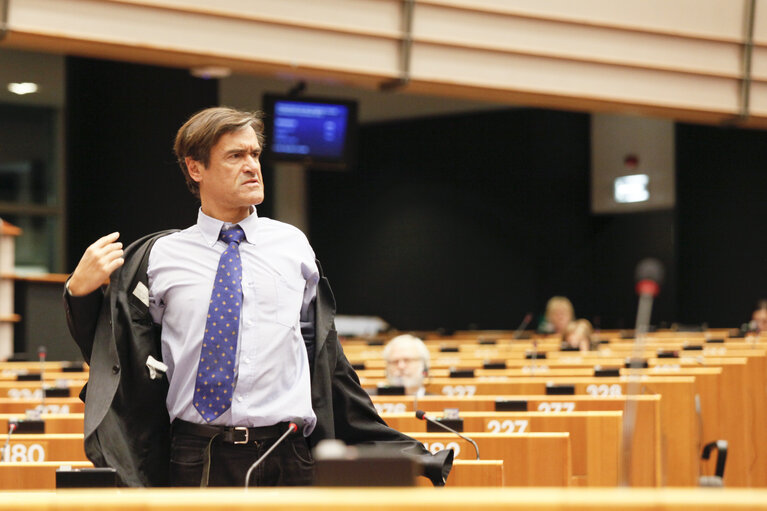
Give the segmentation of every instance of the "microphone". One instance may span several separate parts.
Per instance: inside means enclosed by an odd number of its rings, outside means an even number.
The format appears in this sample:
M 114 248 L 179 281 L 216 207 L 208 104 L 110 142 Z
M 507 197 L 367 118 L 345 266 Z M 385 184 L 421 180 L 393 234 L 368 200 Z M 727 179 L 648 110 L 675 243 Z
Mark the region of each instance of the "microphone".
M 40 362 L 40 370 L 41 376 L 40 376 L 42 396 L 42 402 L 43 408 L 45 405 L 45 378 L 44 380 L 45 372 L 45 363 L 47 352 L 47 350 L 45 346 L 42 345 L 38 347 L 38 355 Z
M 531 360 L 530 371 L 533 375 L 536 371 L 536 365 L 538 350 L 538 342 L 537 338 L 534 337 L 532 341 L 532 347 L 533 351 Z
M 645 346 L 645 335 L 649 328 L 654 297 L 658 295 L 664 276 L 663 264 L 656 258 L 646 258 L 639 262 L 635 270 L 636 288 L 639 299 L 635 328 L 635 338 L 634 347 L 627 386 L 627 398 L 631 398 L 639 394 L 640 377 L 631 370 L 641 368 L 640 362 Z M 637 412 L 637 404 L 634 399 L 626 399 L 623 426 L 623 448 L 621 486 L 629 486 L 632 451 L 632 444 Z
M 515 331 L 511 339 L 519 339 L 522 333 L 531 321 L 532 319 L 532 313 L 527 313 L 524 317 L 522 322 Z
M 450 432 L 471 443 L 475 449 L 476 455 L 476 459 L 480 461 L 479 449 L 475 441 L 470 438 L 447 426 L 439 421 L 433 419 L 427 416 L 425 412 L 421 410 L 416 410 L 415 415 L 418 419 L 423 420 L 429 421 L 430 423 L 435 424 L 444 429 Z
M 1 460 L 5 462 L 10 462 L 10 440 L 12 433 L 17 429 L 17 423 L 9 421 L 9 429 L 5 444 L 3 448 Z
M 662 264 L 658 259 L 652 258 L 646 258 L 639 262 L 635 271 L 635 278 L 637 282 L 636 287 L 637 294 L 641 296 L 646 295 L 657 296 L 664 278 L 664 269 Z
M 649 327 L 653 302 L 654 298 L 658 295 L 664 276 L 664 271 L 662 263 L 658 260 L 654 258 L 649 258 L 641 260 L 635 269 L 636 287 L 636 291 L 639 296 L 639 300 L 635 328 L 635 359 L 639 359 L 641 354 L 637 352 L 644 347 L 644 337 Z
M 304 423 L 303 419 L 299 418 L 292 418 L 290 421 L 287 429 L 283 435 L 259 458 L 251 465 L 246 475 L 245 482 L 245 489 L 249 489 L 249 483 L 252 472 L 256 468 L 271 454 L 271 452 L 291 434 L 298 431 L 303 427 Z

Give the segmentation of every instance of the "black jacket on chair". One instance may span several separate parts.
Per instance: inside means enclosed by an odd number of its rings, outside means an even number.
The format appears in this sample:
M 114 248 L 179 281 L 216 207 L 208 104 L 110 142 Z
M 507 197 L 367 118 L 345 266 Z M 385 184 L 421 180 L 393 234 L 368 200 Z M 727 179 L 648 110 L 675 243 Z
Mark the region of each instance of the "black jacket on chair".
M 72 297 L 65 292 L 65 306 L 69 329 L 90 368 L 89 380 L 81 395 L 85 403 L 84 427 L 85 453 L 95 466 L 115 468 L 122 484 L 130 486 L 167 486 L 169 472 L 170 426 L 166 403 L 168 382 L 164 373 L 152 378 L 146 363 L 149 356 L 161 361 L 161 328 L 154 323 L 147 306 L 133 293 L 140 282 L 148 288 L 147 264 L 150 251 L 156 239 L 176 231 L 163 231 L 139 239 L 124 250 L 124 265 L 113 273 L 105 292 L 98 290 L 84 297 Z M 334 327 L 335 303 L 330 286 L 321 269 L 316 299 L 314 359 L 310 360 L 312 405 L 318 421 L 309 441 L 314 447 L 320 440 L 338 438 L 349 444 L 377 442 L 400 446 L 403 452 L 416 458 L 423 468 L 423 473 L 437 486 L 443 485 L 452 465 L 453 451 L 442 451 L 433 456 L 419 442 L 387 426 L 380 417 L 343 352 Z

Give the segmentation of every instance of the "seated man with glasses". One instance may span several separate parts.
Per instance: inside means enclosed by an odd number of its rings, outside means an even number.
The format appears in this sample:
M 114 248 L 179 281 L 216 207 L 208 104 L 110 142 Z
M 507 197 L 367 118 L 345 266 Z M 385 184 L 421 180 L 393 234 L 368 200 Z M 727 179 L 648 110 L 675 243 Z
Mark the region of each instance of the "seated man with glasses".
M 384 348 L 383 355 L 386 365 L 387 383 L 392 386 L 403 386 L 407 395 L 425 396 L 424 381 L 428 373 L 430 356 L 428 349 L 422 340 L 412 335 L 401 335 L 391 339 Z

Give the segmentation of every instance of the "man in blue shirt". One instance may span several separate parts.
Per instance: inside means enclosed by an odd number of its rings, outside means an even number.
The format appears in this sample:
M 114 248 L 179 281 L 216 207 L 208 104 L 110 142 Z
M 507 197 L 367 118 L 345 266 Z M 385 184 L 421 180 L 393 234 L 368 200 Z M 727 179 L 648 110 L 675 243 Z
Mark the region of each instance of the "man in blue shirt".
M 432 457 L 418 442 L 387 427 L 375 411 L 339 345 L 333 323 L 335 303 L 306 237 L 296 227 L 258 216 L 255 207 L 265 199 L 259 158 L 263 142 L 263 124 L 257 114 L 213 107 L 197 113 L 179 129 L 174 149 L 189 189 L 202 201 L 196 224 L 184 230 L 146 236 L 123 251 L 118 232 L 105 236 L 88 248 L 67 283 L 66 300 L 70 329 L 92 369 L 86 396 L 86 452 L 95 465 L 115 466 L 125 485 L 242 485 L 247 470 L 293 422 L 302 424 L 301 431 L 276 449 L 254 474 L 251 485 L 310 485 L 313 465 L 309 448 L 323 438 L 340 438 L 348 443 L 387 442 L 418 458 L 435 485 L 443 483 L 453 461 L 451 452 Z M 163 482 L 163 460 L 169 459 L 168 480 Z M 106 294 L 101 293 L 101 284 L 111 278 Z

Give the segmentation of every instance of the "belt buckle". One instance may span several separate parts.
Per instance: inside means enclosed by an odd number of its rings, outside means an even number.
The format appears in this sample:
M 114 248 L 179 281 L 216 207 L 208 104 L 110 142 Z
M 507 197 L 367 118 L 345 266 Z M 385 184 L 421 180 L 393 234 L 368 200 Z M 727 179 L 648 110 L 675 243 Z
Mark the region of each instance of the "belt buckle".
M 234 427 L 233 430 L 236 431 L 244 431 L 245 438 L 241 441 L 233 440 L 233 444 L 247 444 L 249 441 L 249 432 L 247 427 L 243 427 L 242 426 L 238 427 Z

